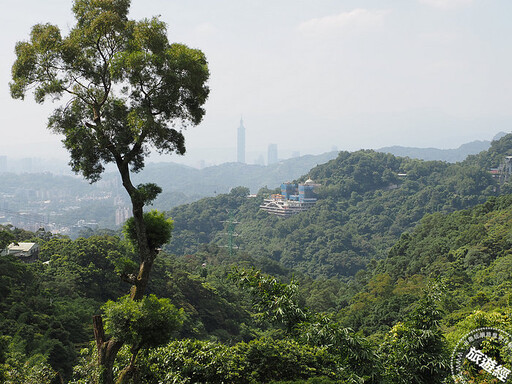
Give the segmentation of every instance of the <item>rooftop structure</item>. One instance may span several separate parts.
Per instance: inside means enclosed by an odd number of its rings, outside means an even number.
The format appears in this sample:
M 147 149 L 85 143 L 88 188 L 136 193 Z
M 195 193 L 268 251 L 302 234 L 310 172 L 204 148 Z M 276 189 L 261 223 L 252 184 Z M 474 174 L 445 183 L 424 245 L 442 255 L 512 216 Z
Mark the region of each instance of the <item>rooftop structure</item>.
M 38 259 L 39 251 L 39 245 L 36 243 L 25 243 L 21 242 L 16 244 L 12 243 L 6 248 L 2 251 L 1 255 L 12 255 L 18 257 L 22 262 L 30 263 L 34 262 Z
M 501 185 L 502 184 L 509 180 L 512 175 L 512 156 L 505 156 L 500 165 L 496 168 L 491 168 L 489 171 L 493 178 L 498 178 Z
M 260 205 L 260 209 L 280 217 L 288 217 L 307 210 L 314 206 L 317 200 L 315 189 L 320 185 L 314 183 L 310 178 L 304 183 L 300 184 L 290 183 L 289 182 L 281 184 L 281 194 L 273 194 Z

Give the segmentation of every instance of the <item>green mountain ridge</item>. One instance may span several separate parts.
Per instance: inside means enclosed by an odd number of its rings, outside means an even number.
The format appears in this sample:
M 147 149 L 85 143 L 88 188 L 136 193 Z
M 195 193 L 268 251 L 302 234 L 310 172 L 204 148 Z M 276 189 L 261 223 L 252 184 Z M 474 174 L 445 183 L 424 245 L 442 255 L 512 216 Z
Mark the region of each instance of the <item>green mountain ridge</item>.
M 251 375 L 253 382 L 288 379 L 292 382 L 331 382 L 398 383 L 429 383 L 434 372 L 439 379 L 449 376 L 445 354 L 466 332 L 481 326 L 495 326 L 510 332 L 512 220 L 512 198 L 508 181 L 502 184 L 487 171 L 512 153 L 512 134 L 494 142 L 489 150 L 456 164 L 415 160 L 367 150 L 340 153 L 337 158 L 310 170 L 295 181 L 311 177 L 321 184 L 318 203 L 308 211 L 284 220 L 259 210 L 259 204 L 272 190 L 263 187 L 255 197 L 248 197 L 248 187 L 233 187 L 230 192 L 171 209 L 175 224 L 172 241 L 156 260 L 147 294 L 155 294 L 184 309 L 184 324 L 175 341 L 141 355 L 137 364 L 148 383 L 179 378 L 195 382 L 247 382 L 245 375 Z M 44 365 L 60 372 L 65 381 L 73 376 L 73 383 L 84 383 L 91 377 L 94 357 L 87 343 L 92 337 L 90 315 L 100 313 L 105 301 L 117 299 L 130 288 L 117 275 L 131 273 L 136 256 L 129 244 L 116 236 L 102 235 L 72 240 L 41 231 L 31 233 L 0 226 L 1 242 L 32 240 L 41 244 L 40 262 L 24 265 L 9 255 L 0 259 L 0 379 L 15 374 L 36 374 Z M 241 247 L 230 255 L 225 234 L 231 213 L 236 221 L 234 240 Z M 251 288 L 248 292 L 233 282 L 235 267 Z M 439 304 L 424 293 L 437 281 Z M 121 352 L 119 368 L 130 358 L 128 348 Z M 50 379 L 33 379 L 32 383 L 50 383 Z M 251 300 L 255 292 L 264 296 Z M 408 374 L 394 372 L 393 366 Z
M 446 213 L 468 208 L 484 202 L 490 197 L 505 193 L 509 190 L 508 184 L 500 186 L 497 180 L 488 171 L 490 167 L 496 167 L 512 149 L 512 135 L 508 135 L 493 143 L 489 150 L 457 164 L 401 158 L 368 150 L 353 152 L 340 152 L 337 158 L 314 168 L 296 181 L 303 181 L 308 177 L 321 184 L 318 203 L 309 210 L 284 220 L 261 211 L 258 206 L 271 191 L 267 189 L 260 190 L 256 198 L 246 199 L 243 187 L 235 189 L 232 193 L 202 200 L 170 210 L 169 214 L 175 221 L 175 230 L 170 244 L 167 249 L 179 255 L 195 252 L 200 244 L 213 242 L 219 245 L 226 245 L 225 221 L 229 219 L 227 210 L 233 212 L 238 223 L 236 227 L 238 246 L 255 257 L 266 257 L 293 269 L 312 276 L 352 276 L 372 259 L 383 259 L 402 233 L 411 230 L 425 214 L 437 212 Z

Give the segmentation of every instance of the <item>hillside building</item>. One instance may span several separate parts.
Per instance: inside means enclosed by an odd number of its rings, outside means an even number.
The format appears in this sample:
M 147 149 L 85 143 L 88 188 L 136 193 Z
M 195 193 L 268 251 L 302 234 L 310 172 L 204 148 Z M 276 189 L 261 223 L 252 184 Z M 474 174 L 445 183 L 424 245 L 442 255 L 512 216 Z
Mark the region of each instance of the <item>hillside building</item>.
M 309 178 L 305 183 L 301 184 L 289 183 L 283 183 L 281 186 L 281 194 L 273 194 L 260 205 L 260 209 L 274 215 L 281 217 L 288 217 L 307 210 L 314 206 L 317 200 L 317 196 L 314 190 L 320 185 L 315 183 Z
M 493 178 L 495 178 L 499 179 L 500 184 L 501 184 L 509 180 L 512 175 L 512 156 L 505 156 L 500 165 L 496 168 L 491 168 L 489 171 Z
M 38 258 L 39 254 L 39 246 L 37 243 L 21 242 L 16 244 L 12 243 L 2 251 L 1 255 L 12 255 L 16 257 L 21 261 L 27 263 L 31 263 L 35 262 Z

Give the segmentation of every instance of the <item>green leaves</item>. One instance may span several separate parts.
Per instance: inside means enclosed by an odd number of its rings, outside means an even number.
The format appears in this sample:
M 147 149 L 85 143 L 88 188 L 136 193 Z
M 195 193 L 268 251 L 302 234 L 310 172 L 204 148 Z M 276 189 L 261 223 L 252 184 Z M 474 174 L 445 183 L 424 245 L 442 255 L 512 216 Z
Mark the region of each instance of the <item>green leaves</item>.
M 173 219 L 166 219 L 164 213 L 161 213 L 156 210 L 152 210 L 152 211 L 144 213 L 144 221 L 146 228 L 146 233 L 148 241 L 148 244 L 153 251 L 165 244 L 170 240 L 173 227 Z M 132 217 L 126 221 L 123 230 L 123 232 L 128 240 L 134 245 L 138 245 L 137 229 L 136 231 L 135 221 Z
M 150 146 L 162 153 L 185 154 L 185 143 L 181 129 L 189 125 L 199 124 L 205 112 L 203 107 L 209 92 L 206 82 L 209 76 L 207 64 L 203 53 L 180 44 L 169 44 L 165 24 L 156 18 L 133 21 L 127 19 L 130 0 L 76 0 L 73 9 L 78 22 L 68 36 L 62 37 L 58 27 L 48 24 L 39 24 L 33 27 L 29 42 L 18 42 L 16 49 L 17 58 L 12 69 L 11 96 L 22 100 L 28 90 L 33 90 L 36 101 L 41 104 L 49 96 L 55 100 L 68 95 L 65 107 L 58 108 L 49 120 L 49 129 L 65 135 L 63 142 L 71 154 L 72 169 L 92 182 L 97 181 L 104 169 L 103 164 L 115 161 L 118 167 L 129 164 L 134 172 L 142 169 Z
M 129 296 L 125 296 L 116 301 L 108 301 L 102 308 L 105 314 L 105 326 L 107 333 L 119 340 L 128 343 L 135 349 L 155 347 L 167 343 L 172 335 L 180 328 L 184 320 L 184 313 L 183 309 L 178 309 L 171 303 L 169 299 L 163 298 L 159 299 L 154 295 L 145 296 L 141 301 L 133 301 Z
M 115 27 L 121 28 L 124 22 L 126 22 L 131 0 L 74 0 L 73 11 L 77 20 L 78 27 L 82 29 L 87 29 L 92 33 L 96 32 L 102 33 Z
M 16 239 L 14 235 L 8 229 L 4 227 L 0 227 L 0 252 L 11 243 L 15 241 Z
M 208 341 L 192 340 L 188 339 L 172 342 L 164 347 L 150 351 L 147 356 L 141 357 L 141 372 L 142 382 L 153 383 L 159 382 L 192 383 L 217 383 L 250 384 L 274 382 L 280 380 L 297 380 L 297 383 L 321 383 L 348 382 L 340 380 L 346 377 L 338 370 L 336 357 L 327 353 L 324 348 L 313 347 L 300 344 L 291 340 L 277 340 L 270 338 L 263 338 L 253 340 L 247 343 L 240 343 L 230 346 Z
M 17 42 L 15 50 L 17 59 L 12 68 L 12 74 L 13 80 L 10 84 L 11 96 L 14 98 L 23 99 L 26 92 L 29 88 L 34 87 L 34 94 L 36 102 L 43 103 L 47 95 L 51 95 L 55 98 L 60 96 L 64 90 L 62 80 L 57 69 L 62 64 L 61 53 L 62 38 L 58 27 L 50 24 L 37 24 L 32 28 L 31 37 L 29 42 Z
M 406 322 L 399 322 L 388 332 L 380 351 L 383 357 L 387 376 L 390 382 L 407 384 L 418 383 L 440 383 L 447 376 L 449 368 L 449 355 L 440 326 L 441 313 L 439 309 L 440 294 L 438 285 L 431 285 L 427 290 Z
M 153 183 L 146 183 L 144 184 L 139 184 L 137 187 L 138 192 L 140 196 L 140 198 L 144 203 L 144 205 L 151 204 L 162 191 L 162 189 L 157 185 Z
M 308 311 L 300 306 L 298 300 L 298 287 L 293 280 L 288 284 L 280 283 L 276 278 L 261 273 L 253 269 L 251 271 L 234 269 L 231 275 L 231 279 L 236 282 L 239 286 L 248 290 L 253 298 L 254 306 L 256 310 L 261 312 L 260 316 L 274 323 L 285 325 L 287 332 L 291 332 L 295 326 L 304 321 L 308 318 Z

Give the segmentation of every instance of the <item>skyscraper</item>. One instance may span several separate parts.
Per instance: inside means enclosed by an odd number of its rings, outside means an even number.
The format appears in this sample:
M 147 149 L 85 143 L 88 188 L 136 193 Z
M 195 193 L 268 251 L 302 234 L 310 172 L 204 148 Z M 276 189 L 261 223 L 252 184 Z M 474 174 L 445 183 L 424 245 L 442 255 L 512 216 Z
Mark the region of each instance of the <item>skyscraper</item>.
M 273 164 L 278 162 L 278 151 L 277 144 L 269 144 L 268 149 L 268 165 Z
M 237 162 L 244 163 L 245 163 L 245 128 L 243 125 L 243 121 L 241 117 L 240 122 L 240 126 L 238 127 L 237 136 Z

